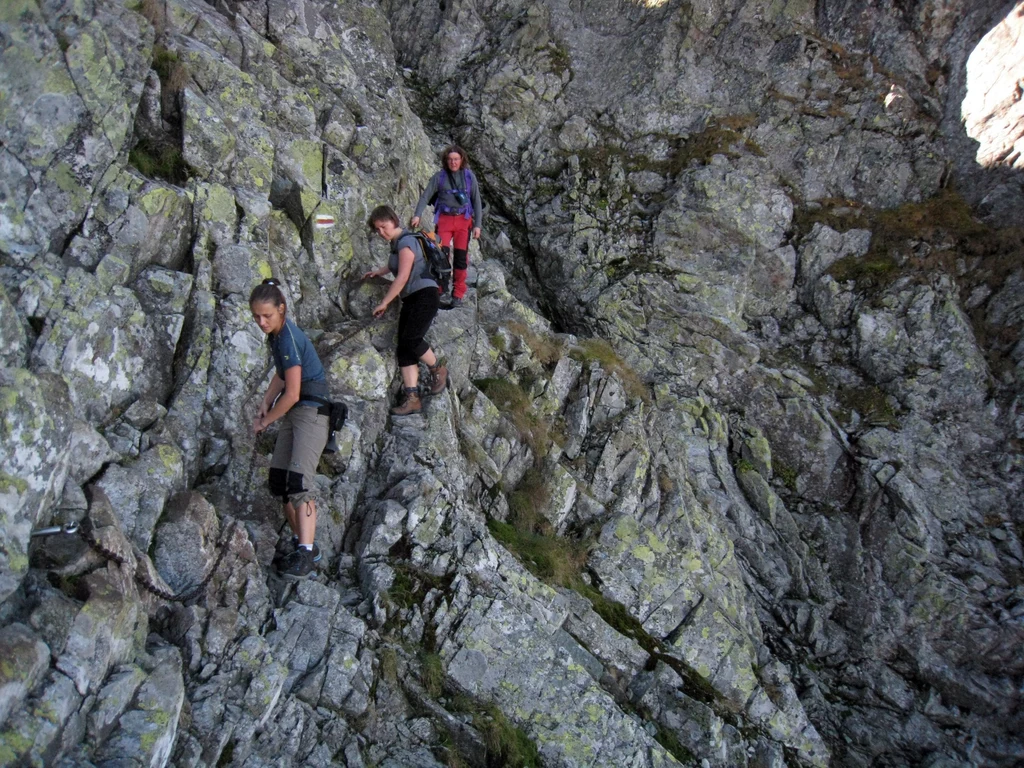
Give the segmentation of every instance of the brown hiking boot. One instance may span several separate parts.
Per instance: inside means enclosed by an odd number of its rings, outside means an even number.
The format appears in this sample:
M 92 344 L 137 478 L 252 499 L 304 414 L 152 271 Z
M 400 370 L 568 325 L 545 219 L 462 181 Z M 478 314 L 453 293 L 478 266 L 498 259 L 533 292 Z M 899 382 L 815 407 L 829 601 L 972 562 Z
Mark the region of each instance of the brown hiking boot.
M 421 412 L 422 407 L 417 388 L 408 388 L 404 390 L 405 398 L 401 404 L 392 408 L 390 413 L 394 416 L 403 416 Z
M 432 382 L 430 390 L 430 395 L 437 395 L 444 391 L 447 386 L 448 380 L 448 372 L 445 366 L 439 364 L 429 368 L 432 378 Z

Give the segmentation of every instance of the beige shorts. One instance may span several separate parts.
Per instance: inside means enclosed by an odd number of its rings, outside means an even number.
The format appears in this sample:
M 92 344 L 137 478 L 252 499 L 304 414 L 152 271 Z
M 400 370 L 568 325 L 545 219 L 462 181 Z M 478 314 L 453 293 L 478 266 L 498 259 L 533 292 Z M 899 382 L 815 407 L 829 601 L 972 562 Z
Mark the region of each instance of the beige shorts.
M 296 507 L 309 500 L 316 501 L 314 479 L 319 460 L 328 439 L 329 425 L 329 416 L 318 414 L 316 407 L 296 405 L 290 409 L 280 421 L 280 426 L 270 467 L 302 475 L 302 491 L 288 492 L 288 500 Z

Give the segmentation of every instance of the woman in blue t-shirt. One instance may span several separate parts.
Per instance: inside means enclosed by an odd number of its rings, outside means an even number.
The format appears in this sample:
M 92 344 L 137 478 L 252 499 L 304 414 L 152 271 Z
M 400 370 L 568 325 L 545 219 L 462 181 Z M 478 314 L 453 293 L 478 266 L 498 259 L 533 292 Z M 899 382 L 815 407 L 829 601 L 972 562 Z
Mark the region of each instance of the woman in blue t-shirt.
M 395 278 L 381 302 L 373 310 L 374 317 L 380 317 L 395 298 L 401 296 L 402 304 L 399 318 L 396 354 L 403 382 L 404 400 L 390 411 L 394 416 L 402 416 L 420 412 L 422 407 L 418 390 L 419 360 L 427 365 L 431 374 L 430 395 L 437 395 L 447 386 L 447 368 L 439 364 L 425 337 L 438 310 L 440 287 L 431 276 L 420 245 L 415 235 L 402 230 L 397 214 L 390 206 L 382 205 L 372 211 L 367 222 L 370 229 L 392 245 L 388 265 L 365 273 L 362 278 L 382 277 L 390 272 Z
M 281 422 L 270 467 L 268 485 L 272 494 L 282 499 L 285 515 L 293 533 L 294 550 L 278 564 L 282 577 L 301 580 L 313 572 L 320 557 L 319 549 L 314 542 L 316 522 L 316 507 L 313 481 L 320 456 L 328 439 L 329 416 L 319 412 L 320 405 L 329 398 L 324 369 L 310 340 L 286 315 L 286 303 L 277 280 L 267 279 L 253 290 L 250 297 L 250 307 L 254 320 L 267 337 L 276 370 L 253 423 L 253 430 L 257 435 L 277 420 Z

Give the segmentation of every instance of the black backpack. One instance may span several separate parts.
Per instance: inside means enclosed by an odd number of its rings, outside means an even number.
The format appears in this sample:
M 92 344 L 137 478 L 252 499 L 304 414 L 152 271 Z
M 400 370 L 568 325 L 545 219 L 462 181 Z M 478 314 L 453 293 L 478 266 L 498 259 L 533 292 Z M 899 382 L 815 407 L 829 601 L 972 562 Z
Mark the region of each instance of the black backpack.
M 448 292 L 451 284 L 452 268 L 448 258 L 435 239 L 435 234 L 421 229 L 408 232 L 416 237 L 420 244 L 424 260 L 431 278 L 438 284 L 440 293 L 444 294 Z

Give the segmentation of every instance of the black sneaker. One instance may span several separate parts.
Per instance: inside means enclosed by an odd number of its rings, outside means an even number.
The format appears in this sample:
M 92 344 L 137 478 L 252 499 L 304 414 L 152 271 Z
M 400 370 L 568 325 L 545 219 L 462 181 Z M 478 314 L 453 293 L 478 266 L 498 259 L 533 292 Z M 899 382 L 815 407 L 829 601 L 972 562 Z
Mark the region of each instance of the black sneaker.
M 300 547 L 282 562 L 280 569 L 280 573 L 283 578 L 291 580 L 301 580 L 306 578 L 315 572 L 316 568 L 312 552 L 302 547 Z
M 294 535 L 291 538 L 291 549 L 286 552 L 279 550 L 275 556 L 274 561 L 275 565 L 281 562 L 295 552 L 299 547 L 298 537 Z M 321 551 L 315 542 L 313 545 L 313 562 L 320 562 L 322 557 Z
M 317 544 L 315 542 L 312 549 L 314 562 L 320 562 L 322 557 L 320 550 Z M 299 541 L 297 536 L 293 535 L 292 538 L 292 544 L 293 550 L 299 549 Z

